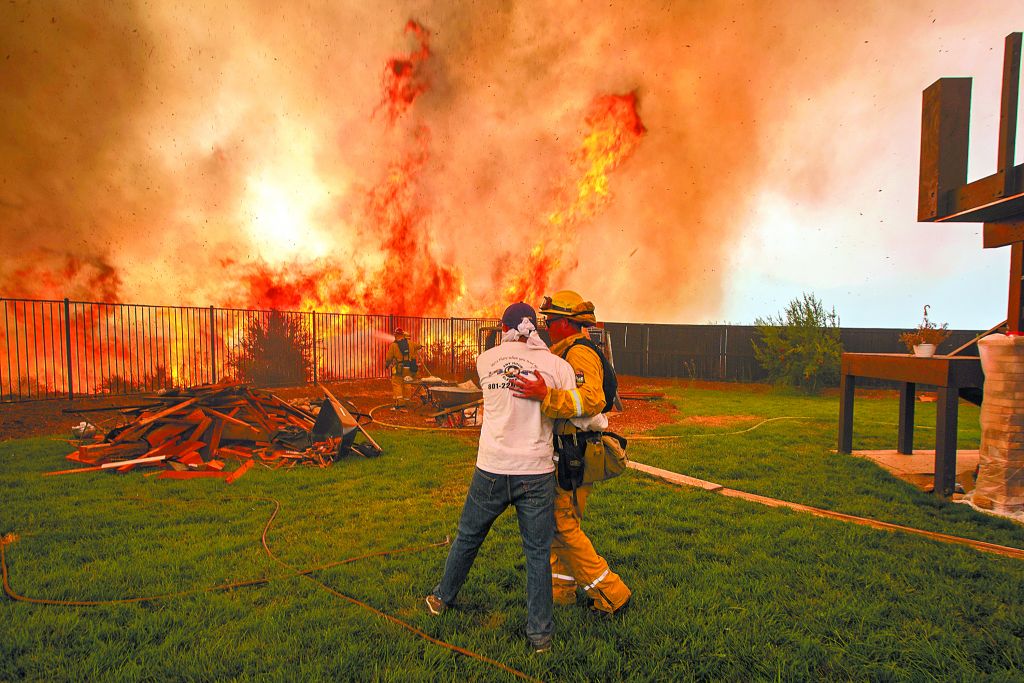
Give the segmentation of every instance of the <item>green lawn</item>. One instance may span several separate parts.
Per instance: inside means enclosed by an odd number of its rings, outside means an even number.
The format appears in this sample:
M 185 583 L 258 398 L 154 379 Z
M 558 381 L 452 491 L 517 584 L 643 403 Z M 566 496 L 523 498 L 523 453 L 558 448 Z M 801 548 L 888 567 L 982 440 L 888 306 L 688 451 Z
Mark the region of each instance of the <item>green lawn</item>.
M 100 600 L 192 590 L 260 577 L 280 577 L 264 585 L 135 604 L 67 607 L 0 601 L 0 680 L 513 680 L 509 673 L 438 647 L 284 569 L 266 555 L 259 538 L 278 500 L 282 506 L 266 538 L 276 557 L 300 569 L 386 549 L 422 546 L 453 534 L 473 465 L 474 442 L 433 433 L 376 431 L 386 455 L 374 460 L 347 459 L 326 470 L 252 471 L 231 487 L 216 481 L 177 482 L 108 473 L 42 478 L 39 473 L 64 467 L 68 444 L 46 438 L 0 443 L 0 534 L 16 532 L 21 539 L 7 548 L 11 585 L 25 596 L 73 600 Z M 612 621 L 594 619 L 583 606 L 556 609 L 555 651 L 538 658 L 526 649 L 523 561 L 512 513 L 497 522 L 460 597 L 460 608 L 433 620 L 422 610 L 422 599 L 441 575 L 446 549 L 370 558 L 316 572 L 320 581 L 441 639 L 545 680 L 1021 680 L 1024 667 L 1024 563 L 910 535 L 885 532 L 668 485 L 632 471 L 600 487 L 590 501 L 585 529 L 635 592 L 630 611 Z M 672 426 L 659 432 L 685 435 L 672 441 L 636 441 L 629 446 L 633 459 L 748 491 L 896 523 L 1024 548 L 1024 527 L 935 500 L 861 459 L 833 454 L 838 399 L 684 388 L 669 390 L 682 415 L 743 415 L 811 418 L 770 422 L 747 434 L 723 435 L 743 427 Z M 855 448 L 885 448 L 895 440 L 896 400 L 857 400 Z M 978 445 L 977 410 L 961 409 L 961 446 Z M 934 405 L 918 406 L 918 425 L 934 425 Z M 927 448 L 934 433 L 921 429 L 918 445 Z

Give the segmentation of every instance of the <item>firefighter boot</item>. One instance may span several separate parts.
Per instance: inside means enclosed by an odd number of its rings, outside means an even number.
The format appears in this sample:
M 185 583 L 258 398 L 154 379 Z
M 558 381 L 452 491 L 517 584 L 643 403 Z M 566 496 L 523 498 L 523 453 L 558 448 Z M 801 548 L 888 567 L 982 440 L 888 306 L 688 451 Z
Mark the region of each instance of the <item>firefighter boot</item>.
M 604 558 L 598 555 L 591 542 L 580 527 L 581 517 L 591 486 L 583 486 L 575 491 L 575 503 L 573 493 L 559 488 L 556 493 L 555 504 L 555 534 L 552 544 L 552 553 L 567 571 L 558 571 L 561 575 L 574 577 L 574 583 L 579 585 L 593 601 L 593 606 L 596 610 L 607 613 L 613 613 L 626 604 L 631 595 L 631 591 L 617 574 L 613 573 Z M 557 585 L 553 575 L 553 591 Z

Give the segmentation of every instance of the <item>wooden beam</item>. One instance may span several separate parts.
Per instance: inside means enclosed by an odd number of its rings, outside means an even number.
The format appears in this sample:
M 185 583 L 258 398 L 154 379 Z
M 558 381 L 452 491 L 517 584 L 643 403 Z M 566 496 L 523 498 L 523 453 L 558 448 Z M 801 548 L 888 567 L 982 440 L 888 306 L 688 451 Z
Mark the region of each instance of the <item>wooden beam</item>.
M 856 376 L 844 373 L 841 377 L 840 390 L 840 400 L 838 434 L 838 452 L 848 454 L 852 452 L 852 438 L 853 418 Z
M 232 416 L 211 408 L 206 408 L 207 412 L 223 420 L 256 433 L 260 433 L 260 430 L 254 426 L 248 423 L 233 417 Z
M 161 456 L 147 457 L 123 461 L 117 461 L 97 466 L 56 471 L 42 473 L 42 476 L 48 476 L 99 471 L 118 468 L 128 465 L 142 464 L 159 462 L 167 459 L 166 454 Z
M 1002 174 L 997 173 L 947 191 L 944 204 L 946 208 L 944 215 L 934 218 L 935 222 L 987 222 L 1017 219 L 1024 211 L 1024 169 L 1024 165 L 1016 167 L 1013 175 L 1014 183 L 1012 191 L 1007 192 Z
M 149 424 L 157 420 L 168 416 L 194 403 L 198 400 L 198 397 L 193 397 L 191 398 L 171 406 L 161 411 L 152 414 L 138 421 L 137 425 L 141 426 Z
M 254 460 L 250 459 L 241 464 L 238 468 L 226 476 L 225 480 L 227 484 L 233 483 L 245 474 L 254 464 Z
M 1015 172 L 1014 161 L 1019 92 L 1021 49 L 1022 35 L 1020 31 L 1008 35 L 1005 40 L 1000 116 L 997 173 L 1003 175 L 1003 197 L 1012 194 L 1015 187 Z
M 970 347 L 976 344 L 979 339 L 999 331 L 1007 325 L 1007 321 L 1004 320 L 985 331 L 978 334 L 972 339 L 966 342 L 956 349 L 945 355 L 956 356 L 960 355 Z
M 1007 221 L 985 222 L 983 228 L 983 248 L 995 248 L 1010 245 L 1016 242 L 1024 241 L 1024 220 L 1009 220 Z
M 1018 559 L 1024 559 L 1024 550 L 1006 546 L 1001 546 L 971 539 L 902 526 L 869 518 L 865 518 L 762 496 L 724 487 L 714 483 L 695 479 L 676 473 L 631 461 L 627 464 L 629 468 L 637 470 L 672 484 L 698 487 L 722 495 L 749 501 L 776 508 L 786 508 L 820 517 L 833 519 L 874 528 L 892 531 L 899 531 L 922 536 L 935 540 L 963 545 L 982 551 Z
M 947 497 L 951 496 L 954 490 L 956 471 L 956 456 L 958 425 L 958 392 L 955 388 L 939 387 L 937 392 L 938 398 L 936 409 L 936 438 L 934 492 L 936 496 Z
M 844 352 L 841 358 L 841 374 L 941 386 L 958 387 L 984 387 L 984 378 L 979 357 L 937 355 L 932 357 L 918 357 L 906 354 L 856 353 Z
M 941 78 L 923 91 L 918 208 L 918 221 L 933 221 L 949 213 L 946 203 L 950 192 L 966 183 L 967 177 L 970 107 L 972 78 Z
M 1006 36 L 1002 77 L 997 169 L 995 174 L 970 183 L 966 182 L 968 132 L 961 127 L 969 127 L 970 79 L 941 79 L 925 90 L 922 119 L 922 141 L 918 220 L 948 222 L 991 222 L 1018 219 L 1024 212 L 1024 169 L 1014 164 L 1019 98 L 1022 32 L 1015 32 Z
M 204 478 L 216 478 L 225 479 L 228 475 L 227 473 L 215 471 L 178 471 L 168 470 L 160 473 L 157 479 L 169 479 L 184 480 Z
M 1008 331 L 1012 333 L 1017 333 L 1024 329 L 1024 313 L 1022 313 L 1022 282 L 1024 278 L 1024 243 L 1016 242 L 1011 247 L 1007 318 Z
M 900 385 L 897 452 L 903 454 L 913 454 L 914 421 L 916 392 L 916 384 L 911 382 L 905 382 Z

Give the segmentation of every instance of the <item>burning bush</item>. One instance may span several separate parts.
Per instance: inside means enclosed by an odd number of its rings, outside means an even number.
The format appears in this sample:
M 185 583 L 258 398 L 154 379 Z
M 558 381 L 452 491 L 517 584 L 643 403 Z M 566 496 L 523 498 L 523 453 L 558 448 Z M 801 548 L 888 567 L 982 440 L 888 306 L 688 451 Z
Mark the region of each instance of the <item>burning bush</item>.
M 296 384 L 306 383 L 312 367 L 312 333 L 305 326 L 301 317 L 292 317 L 278 311 L 271 311 L 266 319 L 253 319 L 249 324 L 233 356 L 229 361 L 229 365 L 238 380 L 264 386 L 269 385 Z
M 146 372 L 142 373 L 138 376 L 130 376 L 115 373 L 101 381 L 99 385 L 99 393 L 110 394 L 125 394 L 143 392 L 147 390 L 169 388 L 176 384 L 166 367 L 159 364 L 152 373 Z

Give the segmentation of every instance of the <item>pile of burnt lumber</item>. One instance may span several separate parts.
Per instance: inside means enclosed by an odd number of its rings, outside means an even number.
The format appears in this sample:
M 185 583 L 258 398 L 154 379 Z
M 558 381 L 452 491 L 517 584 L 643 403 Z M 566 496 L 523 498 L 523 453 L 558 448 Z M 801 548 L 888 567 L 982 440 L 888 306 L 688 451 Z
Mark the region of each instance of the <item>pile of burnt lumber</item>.
M 99 442 L 81 445 L 67 459 L 87 466 L 45 473 L 51 475 L 110 470 L 124 472 L 143 467 L 157 468 L 158 477 L 171 479 L 222 478 L 228 483 L 235 481 L 257 462 L 274 469 L 299 465 L 327 467 L 340 457 L 354 451 L 365 456 L 379 455 L 380 449 L 343 405 L 322 386 L 326 399 L 318 415 L 295 406 L 270 393 L 239 383 L 226 382 L 171 391 L 160 396 L 155 404 L 121 410 L 127 423 L 111 430 Z M 361 433 L 370 443 L 354 444 L 356 434 Z

